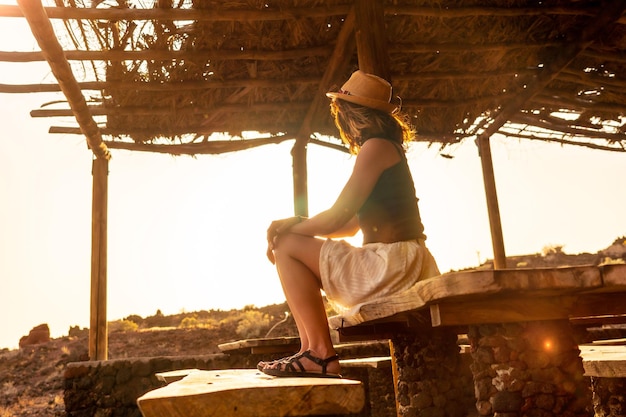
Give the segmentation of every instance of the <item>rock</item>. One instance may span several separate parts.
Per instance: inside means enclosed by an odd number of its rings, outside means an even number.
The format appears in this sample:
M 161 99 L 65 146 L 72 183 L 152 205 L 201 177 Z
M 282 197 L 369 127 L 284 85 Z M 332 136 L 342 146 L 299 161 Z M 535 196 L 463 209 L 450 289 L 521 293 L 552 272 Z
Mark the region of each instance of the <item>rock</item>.
M 35 345 L 50 342 L 50 330 L 48 324 L 42 324 L 35 327 L 30 331 L 28 335 L 21 338 L 19 342 L 19 347 L 22 348 L 26 346 Z

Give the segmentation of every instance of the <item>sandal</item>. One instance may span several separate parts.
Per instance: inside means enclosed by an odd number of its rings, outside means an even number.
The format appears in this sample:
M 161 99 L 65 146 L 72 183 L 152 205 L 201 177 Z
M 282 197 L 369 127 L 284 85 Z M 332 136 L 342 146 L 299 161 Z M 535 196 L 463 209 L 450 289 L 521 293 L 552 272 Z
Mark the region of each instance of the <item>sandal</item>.
M 257 369 L 262 372 L 265 367 L 272 366 L 279 363 L 283 363 L 287 361 L 288 361 L 296 356 L 297 356 L 301 355 L 297 353 L 290 356 L 272 360 L 268 361 L 259 361 L 257 365 Z
M 275 368 L 267 366 L 260 369 L 265 374 L 278 377 L 306 377 L 329 378 L 341 378 L 340 374 L 327 373 L 327 365 L 332 362 L 339 360 L 339 356 L 336 354 L 325 359 L 318 358 L 312 355 L 310 349 L 300 354 L 295 355 L 290 358 L 287 358 L 284 362 L 280 362 L 278 367 Z M 321 372 L 311 371 L 306 370 L 300 361 L 300 359 L 304 357 L 322 367 Z

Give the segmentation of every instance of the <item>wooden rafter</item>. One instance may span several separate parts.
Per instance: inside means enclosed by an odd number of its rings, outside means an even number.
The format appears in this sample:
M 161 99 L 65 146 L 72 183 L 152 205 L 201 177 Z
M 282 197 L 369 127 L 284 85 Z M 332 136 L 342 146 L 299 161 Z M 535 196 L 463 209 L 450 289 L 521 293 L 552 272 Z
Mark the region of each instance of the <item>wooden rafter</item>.
M 206 59 L 207 51 L 173 51 L 165 49 L 161 50 L 152 49 L 139 51 L 105 50 L 104 51 L 70 50 L 65 51 L 66 59 L 70 61 L 109 61 L 113 62 L 147 60 L 165 61 L 174 60 L 199 60 Z M 217 50 L 211 51 L 211 58 L 217 60 L 249 60 L 268 61 L 291 60 L 315 56 L 325 57 L 331 54 L 331 48 L 324 46 L 289 50 L 272 51 L 268 50 L 264 51 L 260 50 L 249 51 L 245 50 Z M 45 54 L 41 52 L 0 52 L 0 61 L 13 62 L 32 62 L 43 61 L 47 59 Z
M 259 11 L 241 10 L 233 11 L 214 9 L 145 9 L 45 7 L 46 14 L 52 19 L 120 20 L 186 20 L 209 21 L 263 21 L 280 20 L 310 17 L 322 17 L 347 14 L 351 5 L 335 5 L 319 9 L 306 7 Z M 426 17 L 453 18 L 458 18 L 478 16 L 502 16 L 507 17 L 557 15 L 566 16 L 594 16 L 588 8 L 582 7 L 547 7 L 543 6 L 534 8 L 498 7 L 464 7 L 452 8 L 388 5 L 385 9 L 386 15 L 396 15 Z M 10 5 L 0 5 L 0 17 L 23 17 L 20 8 Z M 624 19 L 620 18 L 618 22 L 623 23 Z
M 215 22 L 226 21 L 224 22 L 241 21 L 245 22 L 276 21 L 303 18 L 314 18 L 346 15 L 351 5 L 337 5 L 320 8 L 301 7 L 274 9 L 261 11 L 243 10 L 225 10 L 214 8 L 200 9 L 170 8 L 125 8 L 46 7 L 43 8 L 50 19 L 113 20 L 126 20 L 130 21 L 151 20 L 172 21 L 176 20 L 185 21 L 193 20 L 198 21 Z M 0 17 L 22 17 L 23 15 L 19 8 L 11 5 L 0 5 Z
M 19 5 L 40 47 L 70 106 L 83 133 L 86 137 L 88 145 L 97 158 L 110 159 L 110 153 L 103 141 L 98 127 L 90 113 L 84 97 L 73 74 L 62 48 L 57 39 L 51 24 L 39 0 L 18 0 Z

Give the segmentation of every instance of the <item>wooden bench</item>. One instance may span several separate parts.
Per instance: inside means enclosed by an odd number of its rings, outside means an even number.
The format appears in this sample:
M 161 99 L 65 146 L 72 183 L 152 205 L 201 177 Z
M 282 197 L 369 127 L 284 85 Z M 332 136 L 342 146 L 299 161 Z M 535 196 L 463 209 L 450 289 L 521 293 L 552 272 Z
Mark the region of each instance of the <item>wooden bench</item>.
M 171 381 L 167 386 L 151 391 L 138 398 L 137 403 L 143 417 L 275 417 L 298 416 L 335 415 L 359 413 L 365 403 L 363 385 L 358 381 L 343 379 L 301 378 L 274 378 L 252 369 L 230 369 L 215 371 L 186 370 L 163 374 L 159 376 L 163 381 Z
M 580 355 L 579 344 L 585 341 L 585 328 L 593 325 L 626 321 L 626 265 L 612 265 L 530 269 L 476 270 L 449 273 L 420 282 L 403 293 L 362 306 L 355 315 L 348 317 L 331 317 L 328 322 L 339 331 L 341 341 L 391 338 L 398 412 L 400 416 L 425 413 L 428 408 L 445 410 L 445 416 L 463 416 L 467 414 L 467 403 L 457 408 L 461 387 L 452 386 L 455 380 L 462 372 L 459 348 L 456 343 L 459 334 L 466 334 L 471 345 L 474 404 L 480 415 L 515 413 L 536 409 L 538 413 L 584 415 L 589 390 Z M 453 387 L 446 390 L 436 390 L 431 387 L 444 385 Z

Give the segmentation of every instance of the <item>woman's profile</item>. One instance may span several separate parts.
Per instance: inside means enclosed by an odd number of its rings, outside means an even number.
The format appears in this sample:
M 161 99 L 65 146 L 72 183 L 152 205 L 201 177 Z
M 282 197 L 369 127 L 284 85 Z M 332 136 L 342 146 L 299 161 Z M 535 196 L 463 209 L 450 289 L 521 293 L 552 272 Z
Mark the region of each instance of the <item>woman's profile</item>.
M 267 232 L 267 256 L 276 267 L 287 302 L 295 320 L 302 348 L 293 356 L 258 364 L 258 369 L 272 376 L 340 377 L 340 364 L 331 339 L 322 291 L 331 305 L 339 314 L 349 314 L 364 303 L 408 289 L 418 281 L 439 274 L 436 263 L 424 243 L 426 238 L 419 211 L 413 179 L 406 160 L 404 145 L 413 139 L 413 132 L 397 105 L 392 102 L 392 87 L 385 79 L 357 70 L 339 90 L 326 93 L 331 100 L 330 109 L 341 138 L 356 156 L 353 172 L 333 205 L 328 209 L 310 218 L 292 217 L 272 222 Z M 353 246 L 340 238 L 355 235 L 360 229 L 364 238 L 361 246 Z

